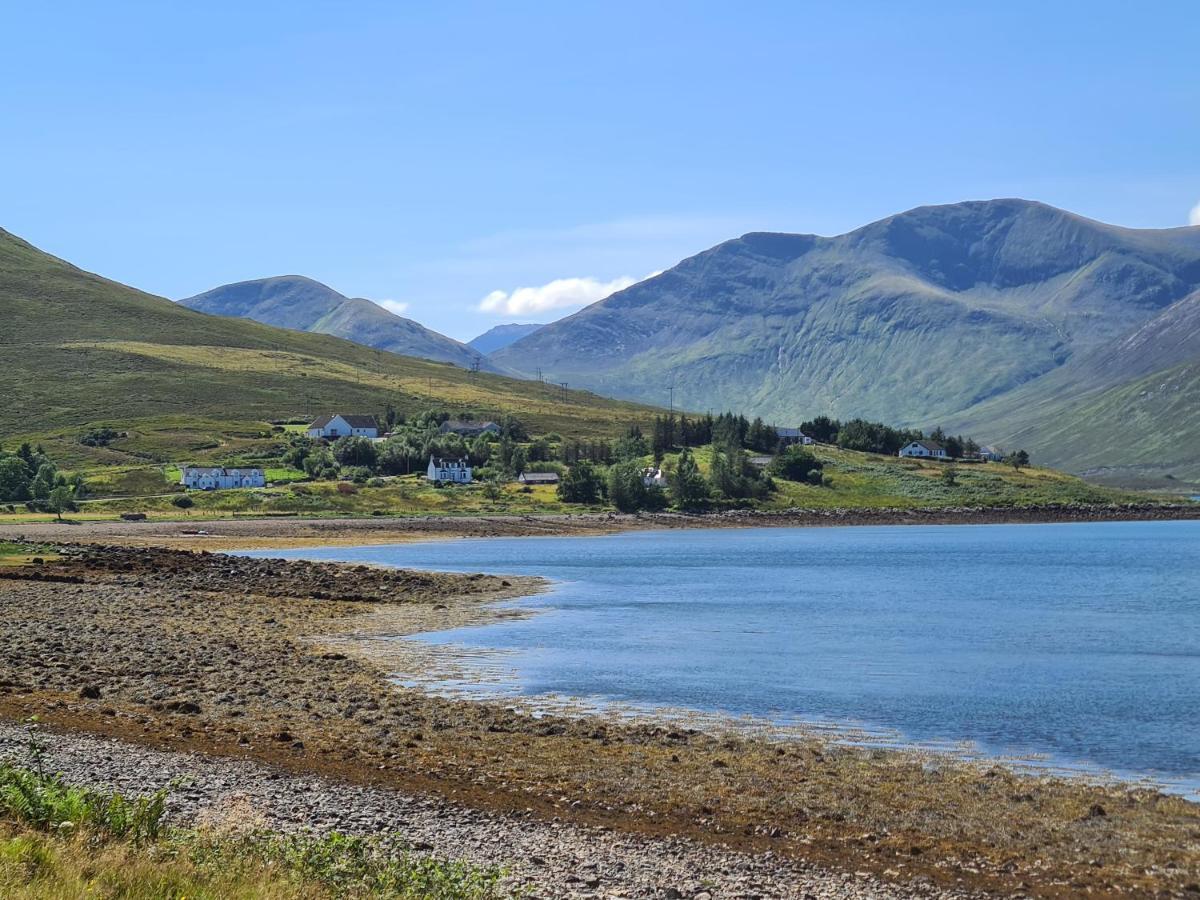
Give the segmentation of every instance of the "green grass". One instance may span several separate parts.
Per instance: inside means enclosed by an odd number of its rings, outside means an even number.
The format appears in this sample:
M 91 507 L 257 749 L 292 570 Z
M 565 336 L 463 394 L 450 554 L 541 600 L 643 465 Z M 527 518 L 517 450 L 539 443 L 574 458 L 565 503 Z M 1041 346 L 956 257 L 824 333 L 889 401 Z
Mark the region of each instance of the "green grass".
M 80 270 L 37 249 L 0 228 L 0 318 L 6 325 L 0 348 L 5 364 L 0 369 L 0 441 L 36 435 L 59 444 L 72 443 L 87 429 L 106 425 L 131 434 L 108 448 L 73 447 L 74 458 L 126 463 L 131 455 L 159 461 L 168 454 L 203 454 L 213 442 L 259 441 L 264 422 L 298 419 L 333 410 L 380 414 L 389 403 L 401 413 L 414 413 L 433 405 L 474 410 L 491 418 L 514 413 L 539 431 L 557 430 L 583 436 L 614 436 L 631 421 L 648 421 L 652 408 L 576 391 L 563 395 L 556 386 L 469 371 L 451 365 L 395 355 L 325 335 L 278 329 L 241 319 L 208 316 Z M 75 459 L 63 459 L 64 468 L 75 468 Z
M 378 898 L 382 900 L 478 900 L 499 896 L 500 871 L 410 854 L 396 836 L 354 837 L 341 834 L 273 833 L 257 825 L 252 814 L 191 829 L 169 828 L 165 820 L 168 790 L 133 797 L 65 782 L 60 776 L 44 772 L 44 749 L 32 722 L 26 764 L 0 763 L 0 897 L 36 900 L 94 896 L 132 900 L 181 900 L 185 898 Z

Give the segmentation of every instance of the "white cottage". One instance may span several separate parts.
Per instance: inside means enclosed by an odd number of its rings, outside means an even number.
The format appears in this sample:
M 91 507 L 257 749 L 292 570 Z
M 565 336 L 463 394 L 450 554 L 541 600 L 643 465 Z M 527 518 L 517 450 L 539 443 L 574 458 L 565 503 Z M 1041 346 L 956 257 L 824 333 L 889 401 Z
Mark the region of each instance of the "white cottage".
M 642 479 L 644 486 L 648 488 L 652 487 L 667 488 L 667 479 L 661 468 L 651 466 L 644 469 L 642 473 Z
M 197 490 L 209 490 L 266 487 L 264 471 L 260 468 L 194 467 L 189 466 L 182 469 L 181 483 L 185 488 Z
M 941 443 L 930 440 L 920 440 L 912 442 L 901 449 L 898 454 L 899 457 L 929 458 L 940 459 L 948 458 L 948 454 Z
M 309 438 L 335 440 L 341 437 L 358 436 L 374 439 L 379 436 L 379 426 L 374 416 L 362 415 L 331 414 L 321 416 L 312 422 L 306 431 Z
M 427 471 L 427 480 L 437 483 L 459 483 L 464 484 L 472 482 L 472 468 L 467 458 L 455 459 L 450 459 L 431 457 Z
M 978 458 L 985 461 L 996 462 L 1001 462 L 1005 459 L 1003 450 L 989 446 L 985 446 L 980 448 L 977 454 Z

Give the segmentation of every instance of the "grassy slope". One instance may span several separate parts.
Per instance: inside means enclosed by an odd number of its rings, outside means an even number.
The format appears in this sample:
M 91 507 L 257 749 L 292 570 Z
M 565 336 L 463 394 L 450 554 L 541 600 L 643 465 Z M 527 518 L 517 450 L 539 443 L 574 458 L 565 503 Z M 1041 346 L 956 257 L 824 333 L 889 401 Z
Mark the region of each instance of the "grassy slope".
M 222 422 L 232 420 L 233 433 L 265 420 L 301 417 L 323 411 L 380 412 L 389 402 L 402 412 L 413 412 L 435 403 L 472 408 L 486 415 L 516 414 L 539 430 L 559 430 L 581 435 L 613 435 L 631 421 L 649 419 L 653 409 L 572 391 L 564 399 L 550 386 L 486 374 L 473 374 L 450 365 L 393 355 L 328 336 L 277 329 L 244 320 L 203 315 L 159 298 L 79 270 L 0 229 L 0 320 L 6 325 L 0 343 L 4 364 L 0 369 L 0 441 L 29 436 L 60 440 L 96 423 L 125 428 L 143 423 L 162 434 L 168 419 L 185 431 L 195 422 L 200 431 L 226 430 Z
M 263 489 L 190 493 L 196 505 L 185 512 L 171 505 L 172 480 L 167 478 L 168 467 L 143 467 L 135 470 L 117 470 L 114 480 L 127 479 L 130 471 L 138 473 L 140 490 L 123 491 L 139 495 L 85 502 L 70 520 L 110 519 L 124 512 L 147 512 L 151 518 L 201 520 L 243 515 L 368 516 L 539 514 L 585 512 L 589 508 L 560 502 L 553 486 L 536 486 L 527 491 L 515 483 L 505 485 L 499 499 L 488 499 L 481 484 L 435 489 L 417 475 L 384 479 L 381 485 L 348 487 L 334 482 L 283 484 Z M 813 449 L 833 479 L 832 487 L 815 486 L 776 479 L 777 492 L 756 507 L 779 510 L 793 508 L 843 509 L 862 508 L 896 509 L 965 506 L 1026 506 L 1042 504 L 1082 504 L 1145 501 L 1146 497 L 1088 483 L 1076 477 L 1043 467 L 1017 470 L 1002 464 L 959 465 L 957 483 L 951 487 L 942 481 L 943 464 L 899 459 L 820 446 Z M 28 513 L 18 505 L 12 514 L 0 507 L 0 522 L 36 522 L 52 520 L 52 515 Z M 702 471 L 707 471 L 710 455 L 706 448 L 695 452 Z M 105 493 L 105 485 L 92 477 L 95 492 Z

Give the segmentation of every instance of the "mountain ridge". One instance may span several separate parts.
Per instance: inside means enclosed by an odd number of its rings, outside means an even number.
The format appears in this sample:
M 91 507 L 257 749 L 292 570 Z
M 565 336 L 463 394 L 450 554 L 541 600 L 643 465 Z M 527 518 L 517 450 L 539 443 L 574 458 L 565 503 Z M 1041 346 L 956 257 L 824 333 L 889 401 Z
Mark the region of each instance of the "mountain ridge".
M 226 284 L 178 301 L 183 306 L 206 314 L 239 317 L 289 329 L 329 334 L 389 352 L 447 362 L 469 370 L 476 365 L 489 371 L 502 372 L 501 368 L 480 358 L 480 354 L 460 342 L 427 328 L 414 320 L 400 316 L 365 298 L 349 298 L 315 279 L 298 275 L 283 275 Z

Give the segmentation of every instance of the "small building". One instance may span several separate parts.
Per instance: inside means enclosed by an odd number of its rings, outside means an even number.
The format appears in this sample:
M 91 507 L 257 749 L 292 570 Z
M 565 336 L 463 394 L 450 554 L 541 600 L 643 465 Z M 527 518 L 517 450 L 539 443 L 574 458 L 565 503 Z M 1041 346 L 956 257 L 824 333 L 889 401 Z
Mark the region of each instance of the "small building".
M 307 434 L 310 438 L 317 439 L 335 440 L 342 437 L 359 436 L 374 439 L 379 437 L 379 425 L 374 416 L 367 415 L 331 414 L 318 417 L 308 427 Z
M 945 459 L 949 456 L 941 443 L 930 440 L 918 440 L 912 442 L 901 449 L 898 454 L 899 457 Z
M 814 443 L 813 439 L 804 433 L 798 428 L 776 427 L 775 431 L 780 442 L 785 445 L 799 444 L 804 445 L 810 445 Z
M 773 456 L 761 455 L 749 456 L 748 460 L 750 464 L 758 468 L 763 469 L 767 468 L 773 460 Z
M 485 433 L 498 435 L 501 431 L 501 427 L 494 422 L 476 422 L 456 420 L 448 420 L 439 426 L 439 433 L 444 434 L 454 433 L 464 437 L 476 437 Z
M 427 480 L 437 483 L 453 483 L 466 484 L 472 482 L 472 468 L 468 458 L 454 459 L 431 457 L 427 471 Z
M 266 485 L 264 470 L 260 468 L 199 467 L 187 466 L 182 469 L 180 484 L 189 489 L 200 490 L 211 490 L 241 488 L 260 488 Z
M 519 483 L 533 485 L 538 484 L 555 485 L 559 483 L 560 479 L 558 474 L 554 472 L 523 472 L 517 479 Z
M 1003 450 L 988 446 L 982 446 L 976 454 L 978 459 L 985 461 L 996 462 L 1002 462 L 1005 457 Z
M 667 488 L 667 479 L 661 468 L 652 466 L 643 470 L 642 476 L 642 480 L 645 487 L 654 487 Z

